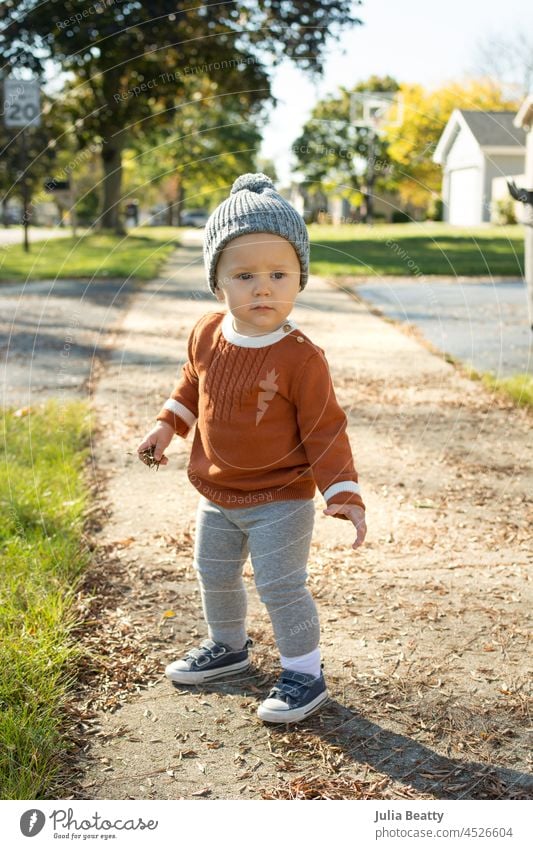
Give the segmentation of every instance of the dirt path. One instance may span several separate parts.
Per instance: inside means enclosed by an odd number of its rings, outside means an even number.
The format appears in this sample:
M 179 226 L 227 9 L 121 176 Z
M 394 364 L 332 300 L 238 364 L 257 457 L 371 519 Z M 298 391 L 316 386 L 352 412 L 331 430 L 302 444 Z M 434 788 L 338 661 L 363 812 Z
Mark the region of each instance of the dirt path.
M 97 387 L 93 405 L 100 428 L 93 443 L 94 473 L 103 506 L 92 533 L 96 563 L 85 588 L 94 598 L 79 601 L 88 623 L 79 633 L 95 654 L 77 707 L 82 751 L 77 762 L 78 782 L 73 798 L 97 799 L 260 798 L 516 798 L 533 796 L 526 732 L 528 713 L 526 683 L 531 672 L 527 641 L 531 595 L 526 569 L 531 555 L 531 414 L 506 406 L 397 326 L 372 314 L 366 305 L 312 277 L 293 315 L 326 352 L 340 400 L 349 415 L 350 435 L 367 507 L 368 540 L 358 552 L 351 551 L 352 525 L 322 515 L 323 500 L 319 493 L 309 580 L 321 614 L 325 671 L 332 699 L 327 708 L 303 724 L 289 728 L 262 725 L 254 711 L 279 673 L 270 623 L 255 591 L 249 563 L 244 569 L 249 592 L 249 634 L 255 638 L 252 674 L 204 688 L 172 688 L 162 674 L 166 663 L 205 635 L 199 595 L 191 563 L 196 495 L 185 473 L 191 441 L 173 440 L 170 465 L 155 472 L 139 464 L 134 449 L 175 380 L 191 323 L 203 313 L 220 307 L 204 290 L 198 246 L 179 248 L 165 275 L 138 294 L 122 327 L 117 349 Z

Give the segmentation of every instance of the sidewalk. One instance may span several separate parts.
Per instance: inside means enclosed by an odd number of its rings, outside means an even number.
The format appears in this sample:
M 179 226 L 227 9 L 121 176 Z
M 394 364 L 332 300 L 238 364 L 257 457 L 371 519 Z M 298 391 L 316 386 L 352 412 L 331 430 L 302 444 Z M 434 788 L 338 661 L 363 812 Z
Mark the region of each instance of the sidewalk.
M 74 798 L 96 799 L 261 798 L 321 797 L 358 798 L 513 798 L 533 792 L 533 780 L 527 776 L 526 704 L 527 610 L 532 609 L 525 579 L 532 489 L 530 414 L 497 401 L 406 332 L 372 314 L 363 304 L 312 276 L 292 315 L 327 353 L 339 400 L 349 416 L 350 436 L 367 510 L 368 540 L 356 553 L 350 547 L 356 531 L 349 523 L 322 515 L 323 499 L 318 492 L 309 584 L 321 614 L 323 660 L 331 699 L 325 710 L 298 726 L 263 726 L 254 712 L 279 672 L 270 623 L 256 592 L 249 562 L 244 568 L 249 594 L 248 631 L 255 641 L 252 674 L 203 688 L 172 688 L 163 675 L 165 664 L 205 636 L 200 599 L 191 560 L 197 494 L 185 475 L 191 440 L 175 439 L 167 452 L 171 463 L 155 472 L 140 464 L 134 451 L 173 385 L 182 363 L 190 327 L 204 312 L 222 308 L 206 290 L 199 246 L 190 242 L 175 252 L 163 275 L 136 294 L 93 400 L 99 427 L 93 442 L 93 463 L 102 498 L 100 528 L 94 535 L 96 565 L 87 582 L 95 597 L 85 608 L 84 640 L 100 658 L 97 678 L 88 674 L 78 707 L 86 750 L 79 761 L 80 783 Z

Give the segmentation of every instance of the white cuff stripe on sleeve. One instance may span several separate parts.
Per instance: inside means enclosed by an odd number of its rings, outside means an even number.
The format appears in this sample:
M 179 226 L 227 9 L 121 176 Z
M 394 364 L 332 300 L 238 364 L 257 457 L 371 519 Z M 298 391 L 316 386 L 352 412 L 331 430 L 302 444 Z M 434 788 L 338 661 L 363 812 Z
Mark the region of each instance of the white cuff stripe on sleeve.
M 361 495 L 361 489 L 358 483 L 350 480 L 350 481 L 339 482 L 334 484 L 327 488 L 323 495 L 326 502 L 334 495 L 340 492 L 352 492 Z
M 174 399 L 170 398 L 164 402 L 164 408 L 180 416 L 189 427 L 193 427 L 197 420 L 197 419 L 191 411 L 182 404 Z

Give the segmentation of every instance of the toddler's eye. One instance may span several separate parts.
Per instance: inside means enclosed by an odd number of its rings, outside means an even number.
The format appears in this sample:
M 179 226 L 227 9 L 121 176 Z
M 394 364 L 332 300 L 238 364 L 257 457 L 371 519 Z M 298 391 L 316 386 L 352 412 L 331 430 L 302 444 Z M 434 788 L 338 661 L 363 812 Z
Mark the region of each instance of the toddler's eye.
M 251 272 L 243 272 L 236 275 L 237 279 L 241 279 L 246 280 L 250 279 L 253 275 Z M 285 276 L 285 272 L 273 272 L 275 279 L 280 279 Z

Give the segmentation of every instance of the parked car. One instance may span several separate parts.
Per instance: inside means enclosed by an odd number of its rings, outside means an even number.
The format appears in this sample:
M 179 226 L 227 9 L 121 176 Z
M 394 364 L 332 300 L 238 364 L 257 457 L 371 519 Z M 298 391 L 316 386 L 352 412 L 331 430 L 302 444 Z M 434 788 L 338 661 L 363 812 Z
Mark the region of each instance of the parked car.
M 181 226 L 204 227 L 209 216 L 208 212 L 202 209 L 192 209 L 188 210 L 184 210 L 181 214 Z

